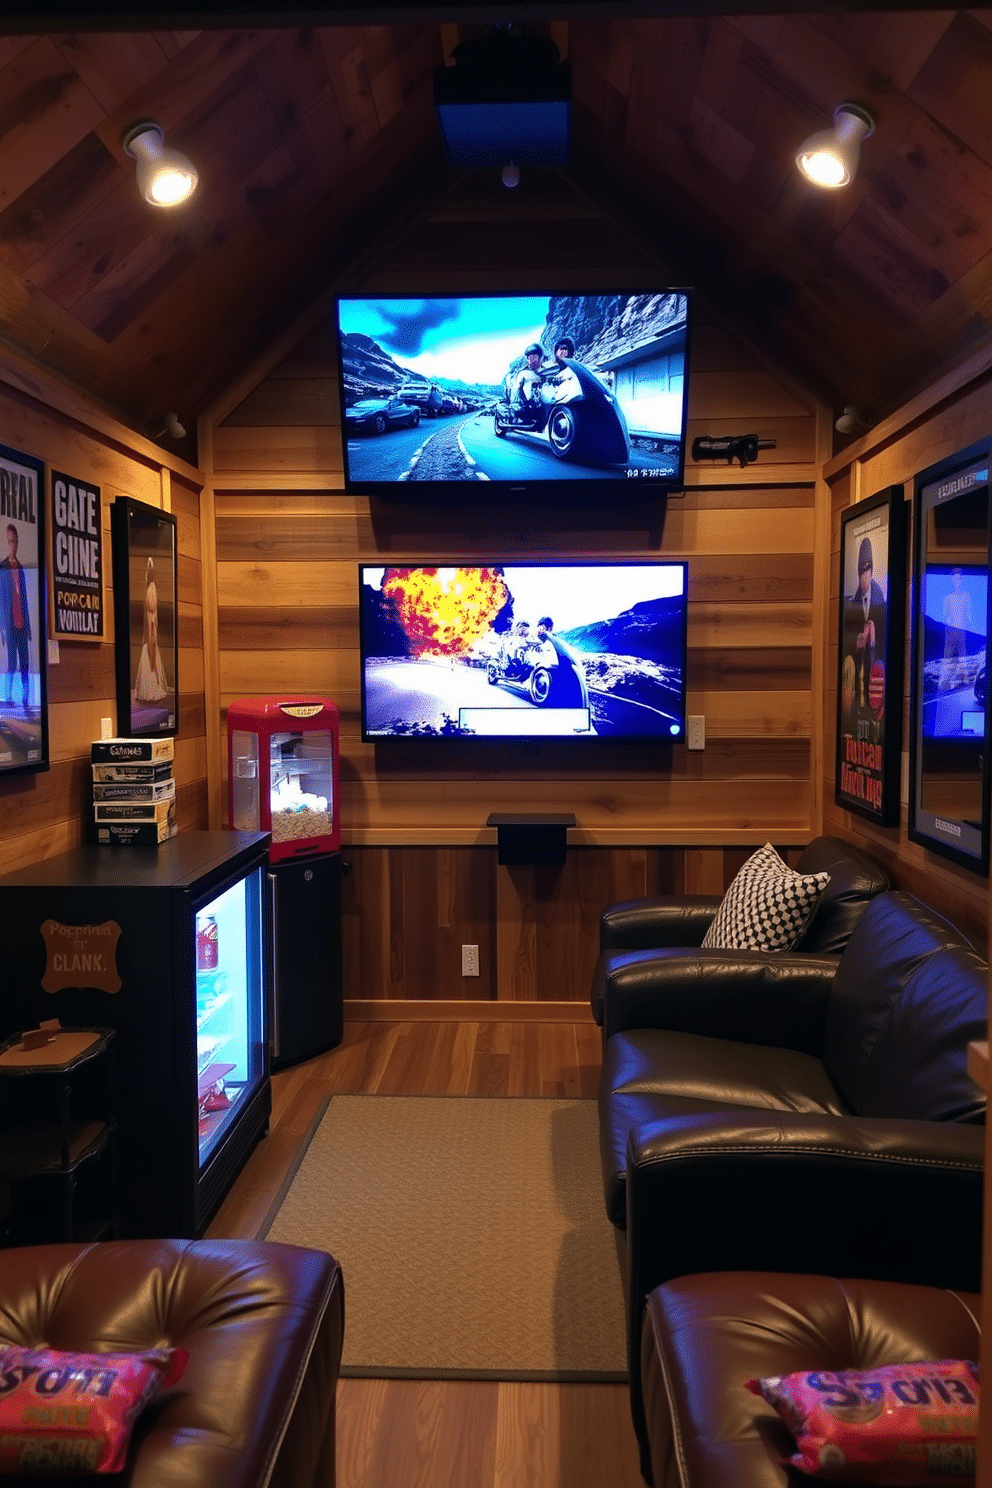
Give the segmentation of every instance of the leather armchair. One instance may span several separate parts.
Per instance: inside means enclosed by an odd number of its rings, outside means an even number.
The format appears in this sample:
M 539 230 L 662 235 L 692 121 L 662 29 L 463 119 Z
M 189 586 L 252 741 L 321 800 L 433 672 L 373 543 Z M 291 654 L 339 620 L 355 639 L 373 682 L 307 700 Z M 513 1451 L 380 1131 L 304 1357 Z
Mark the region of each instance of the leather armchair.
M 600 955 L 593 975 L 591 1006 L 596 1023 L 603 1024 L 603 988 L 612 970 L 628 955 L 660 949 L 699 948 L 722 900 L 722 895 L 657 896 L 618 902 L 605 907 L 600 916 Z M 891 887 L 886 869 L 853 845 L 833 836 L 815 837 L 802 852 L 795 869 L 805 874 L 827 872 L 831 877 L 812 918 L 794 952 L 837 956 L 842 952 L 867 902 Z M 764 953 L 752 952 L 744 955 L 760 956 Z
M 89 1352 L 179 1347 L 189 1352 L 182 1379 L 155 1395 L 135 1425 L 125 1469 L 113 1479 L 122 1488 L 332 1488 L 335 1480 L 335 1397 L 343 1338 L 343 1282 L 337 1263 L 325 1252 L 276 1243 L 227 1240 L 134 1240 L 36 1246 L 3 1251 L 0 1278 L 0 1344 Z
M 686 1276 L 665 1284 L 648 1297 L 642 1355 L 647 1441 L 642 1467 L 647 1481 L 661 1488 L 780 1488 L 800 1477 L 778 1464 L 794 1450 L 794 1440 L 774 1409 L 742 1387 L 743 1380 L 817 1370 L 862 1369 L 927 1359 L 978 1360 L 980 1337 L 977 1293 L 883 1281 L 839 1280 L 820 1275 L 732 1272 Z

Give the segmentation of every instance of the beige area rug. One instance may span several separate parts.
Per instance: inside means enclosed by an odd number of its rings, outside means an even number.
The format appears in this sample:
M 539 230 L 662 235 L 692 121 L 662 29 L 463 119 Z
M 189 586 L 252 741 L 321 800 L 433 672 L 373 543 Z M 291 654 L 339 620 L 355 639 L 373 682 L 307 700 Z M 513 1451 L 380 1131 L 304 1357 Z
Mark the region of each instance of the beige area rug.
M 613 1229 L 606 1216 L 601 1188 L 596 1101 L 514 1098 L 365 1096 L 333 1096 L 282 1201 L 277 1199 L 258 1236 L 328 1250 L 343 1267 L 346 1317 L 342 1373 L 350 1376 L 570 1381 L 625 1381 L 626 1371 L 622 1290 Z

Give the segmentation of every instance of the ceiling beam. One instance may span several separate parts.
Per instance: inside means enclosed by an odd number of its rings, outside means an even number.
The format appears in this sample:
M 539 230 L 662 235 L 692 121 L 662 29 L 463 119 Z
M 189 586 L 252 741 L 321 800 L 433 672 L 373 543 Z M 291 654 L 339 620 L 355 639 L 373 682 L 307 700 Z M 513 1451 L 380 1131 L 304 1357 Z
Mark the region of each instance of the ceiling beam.
M 5 0 L 0 21 L 0 34 L 35 34 L 47 31 L 112 31 L 177 29 L 323 27 L 338 25 L 376 25 L 454 23 L 514 23 L 705 16 L 810 13 L 809 0 L 558 0 L 521 0 L 508 4 L 498 0 L 462 0 L 452 5 L 424 5 L 421 0 L 393 0 L 386 4 L 363 4 L 361 0 L 327 0 L 319 7 L 299 3 L 278 9 L 272 0 L 208 0 L 202 5 L 150 0 Z M 814 7 L 820 12 L 912 13 L 961 8 L 944 0 L 836 0 Z

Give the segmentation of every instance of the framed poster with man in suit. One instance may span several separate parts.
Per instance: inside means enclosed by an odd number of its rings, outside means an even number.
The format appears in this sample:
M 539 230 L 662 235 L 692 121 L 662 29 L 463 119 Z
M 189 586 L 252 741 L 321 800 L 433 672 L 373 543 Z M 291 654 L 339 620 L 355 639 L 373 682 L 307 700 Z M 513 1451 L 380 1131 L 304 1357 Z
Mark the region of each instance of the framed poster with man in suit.
M 902 486 L 892 486 L 849 508 L 841 517 L 838 662 L 837 745 L 835 797 L 837 804 L 888 826 L 898 823 L 905 624 L 905 503 Z

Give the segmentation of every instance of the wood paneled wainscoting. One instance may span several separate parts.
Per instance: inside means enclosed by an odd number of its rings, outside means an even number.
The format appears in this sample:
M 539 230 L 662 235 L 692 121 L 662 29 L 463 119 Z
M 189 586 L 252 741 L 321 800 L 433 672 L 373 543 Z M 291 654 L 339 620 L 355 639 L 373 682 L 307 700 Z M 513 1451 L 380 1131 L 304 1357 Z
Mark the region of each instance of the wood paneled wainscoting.
M 752 845 L 706 849 L 569 847 L 563 867 L 498 865 L 496 845 L 475 847 L 346 847 L 342 856 L 348 866 L 344 892 L 345 1000 L 348 1017 L 475 1017 L 480 1003 L 499 1003 L 501 1016 L 575 1019 L 578 1005 L 587 1004 L 598 947 L 599 912 L 604 905 L 617 900 L 664 893 L 722 893 L 752 849 Z M 462 976 L 461 945 L 479 946 L 479 978 Z M 778 841 L 777 846 L 787 861 L 796 859 L 799 849 Z

